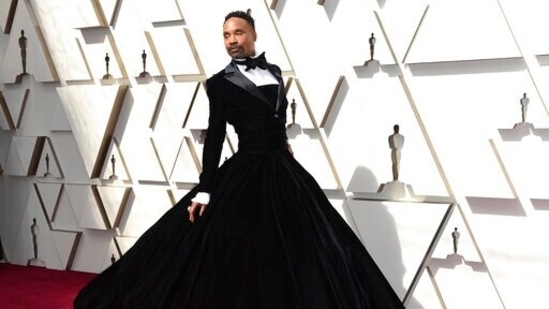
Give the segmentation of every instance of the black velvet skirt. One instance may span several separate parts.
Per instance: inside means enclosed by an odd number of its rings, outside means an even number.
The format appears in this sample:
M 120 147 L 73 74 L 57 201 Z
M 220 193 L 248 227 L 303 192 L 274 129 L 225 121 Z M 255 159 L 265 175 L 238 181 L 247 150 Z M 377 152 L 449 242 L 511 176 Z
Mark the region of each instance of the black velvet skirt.
M 77 296 L 73 304 L 76 309 L 122 308 L 249 309 L 283 309 L 300 308 L 313 309 L 404 308 L 401 302 L 361 242 L 340 215 L 332 206 L 315 180 L 284 147 L 265 151 L 241 150 L 224 162 L 218 171 L 216 185 L 204 215 L 193 223 L 188 220 L 187 209 L 196 193 L 196 188 L 184 197 L 144 233 L 130 250 L 111 266 L 94 278 Z

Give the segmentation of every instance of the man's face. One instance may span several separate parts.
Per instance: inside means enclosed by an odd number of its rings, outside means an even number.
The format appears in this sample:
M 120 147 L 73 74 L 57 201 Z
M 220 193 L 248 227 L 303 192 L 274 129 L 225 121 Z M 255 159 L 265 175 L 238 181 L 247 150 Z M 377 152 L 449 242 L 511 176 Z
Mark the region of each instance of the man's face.
M 255 49 L 256 33 L 244 19 L 236 17 L 231 17 L 224 24 L 223 29 L 224 43 L 227 51 L 231 58 L 243 58 L 250 57 L 255 55 Z

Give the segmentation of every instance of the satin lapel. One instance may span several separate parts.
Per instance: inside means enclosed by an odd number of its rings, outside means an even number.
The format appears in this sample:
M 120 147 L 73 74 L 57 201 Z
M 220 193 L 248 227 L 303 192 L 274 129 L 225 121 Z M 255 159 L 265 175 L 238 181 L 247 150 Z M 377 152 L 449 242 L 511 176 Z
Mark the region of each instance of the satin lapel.
M 237 86 L 245 90 L 253 95 L 272 108 L 268 100 L 263 93 L 259 90 L 257 86 L 242 74 L 238 69 L 235 64 L 231 61 L 231 62 L 225 69 L 225 78 L 232 83 Z M 278 101 L 277 106 L 278 108 Z
M 277 99 L 275 111 L 279 111 L 278 110 L 283 101 L 285 97 L 285 92 L 283 80 L 281 74 L 277 71 L 279 70 L 274 69 L 274 66 L 269 64 L 268 68 L 269 70 L 274 76 L 277 80 L 279 84 L 278 89 L 278 97 Z

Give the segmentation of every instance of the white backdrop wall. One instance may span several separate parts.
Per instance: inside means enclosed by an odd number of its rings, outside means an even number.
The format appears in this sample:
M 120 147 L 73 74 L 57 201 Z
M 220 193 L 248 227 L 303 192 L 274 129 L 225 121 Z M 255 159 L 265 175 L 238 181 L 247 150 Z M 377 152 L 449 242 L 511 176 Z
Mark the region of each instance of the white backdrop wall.
M 297 103 L 295 123 L 287 130 L 297 158 L 320 183 L 332 203 L 359 236 L 408 308 L 546 308 L 545 288 L 549 285 L 549 248 L 544 240 L 549 233 L 549 142 L 549 117 L 545 101 L 549 96 L 549 22 L 545 15 L 549 8 L 543 1 L 450 0 L 159 0 L 155 1 L 87 0 L 0 0 L 0 236 L 6 260 L 23 266 L 34 256 L 31 225 L 36 218 L 38 257 L 49 268 L 99 273 L 123 254 L 152 223 L 196 184 L 201 167 L 202 133 L 207 124 L 208 104 L 203 82 L 228 64 L 221 33 L 223 18 L 229 11 L 251 9 L 258 33 L 257 48 L 284 70 L 288 99 Z M 388 138 L 396 123 L 405 137 L 398 182 L 393 182 Z M 227 136 L 223 157 L 229 157 L 236 151 L 237 139 L 233 132 Z M 26 74 L 22 76 L 21 29 L 27 39 Z M 520 100 L 525 93 L 530 100 L 523 123 Z M 458 250 L 454 253 L 452 231 L 459 230 Z M 374 60 L 370 60 L 370 34 L 375 35 Z M 401 197 L 388 190 L 396 187 L 407 191 Z M 145 69 L 151 76 L 138 77 Z M 148 56 L 143 66 L 142 51 Z

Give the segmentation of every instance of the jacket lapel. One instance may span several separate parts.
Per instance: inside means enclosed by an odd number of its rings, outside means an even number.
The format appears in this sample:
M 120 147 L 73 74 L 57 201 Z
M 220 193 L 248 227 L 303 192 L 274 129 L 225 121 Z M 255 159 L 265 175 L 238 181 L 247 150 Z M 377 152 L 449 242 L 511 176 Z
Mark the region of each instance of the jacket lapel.
M 244 76 L 236 66 L 232 60 L 225 68 L 225 78 L 232 83 L 237 86 L 245 90 L 265 103 L 269 106 L 271 106 L 268 100 L 265 96 L 254 83 Z M 277 110 L 279 105 L 277 100 Z
M 277 69 L 272 65 L 268 63 L 268 69 L 274 76 L 277 79 L 278 83 L 278 97 L 277 99 L 275 111 L 279 111 L 278 110 L 283 101 L 285 97 L 285 92 L 283 80 L 281 75 Z

